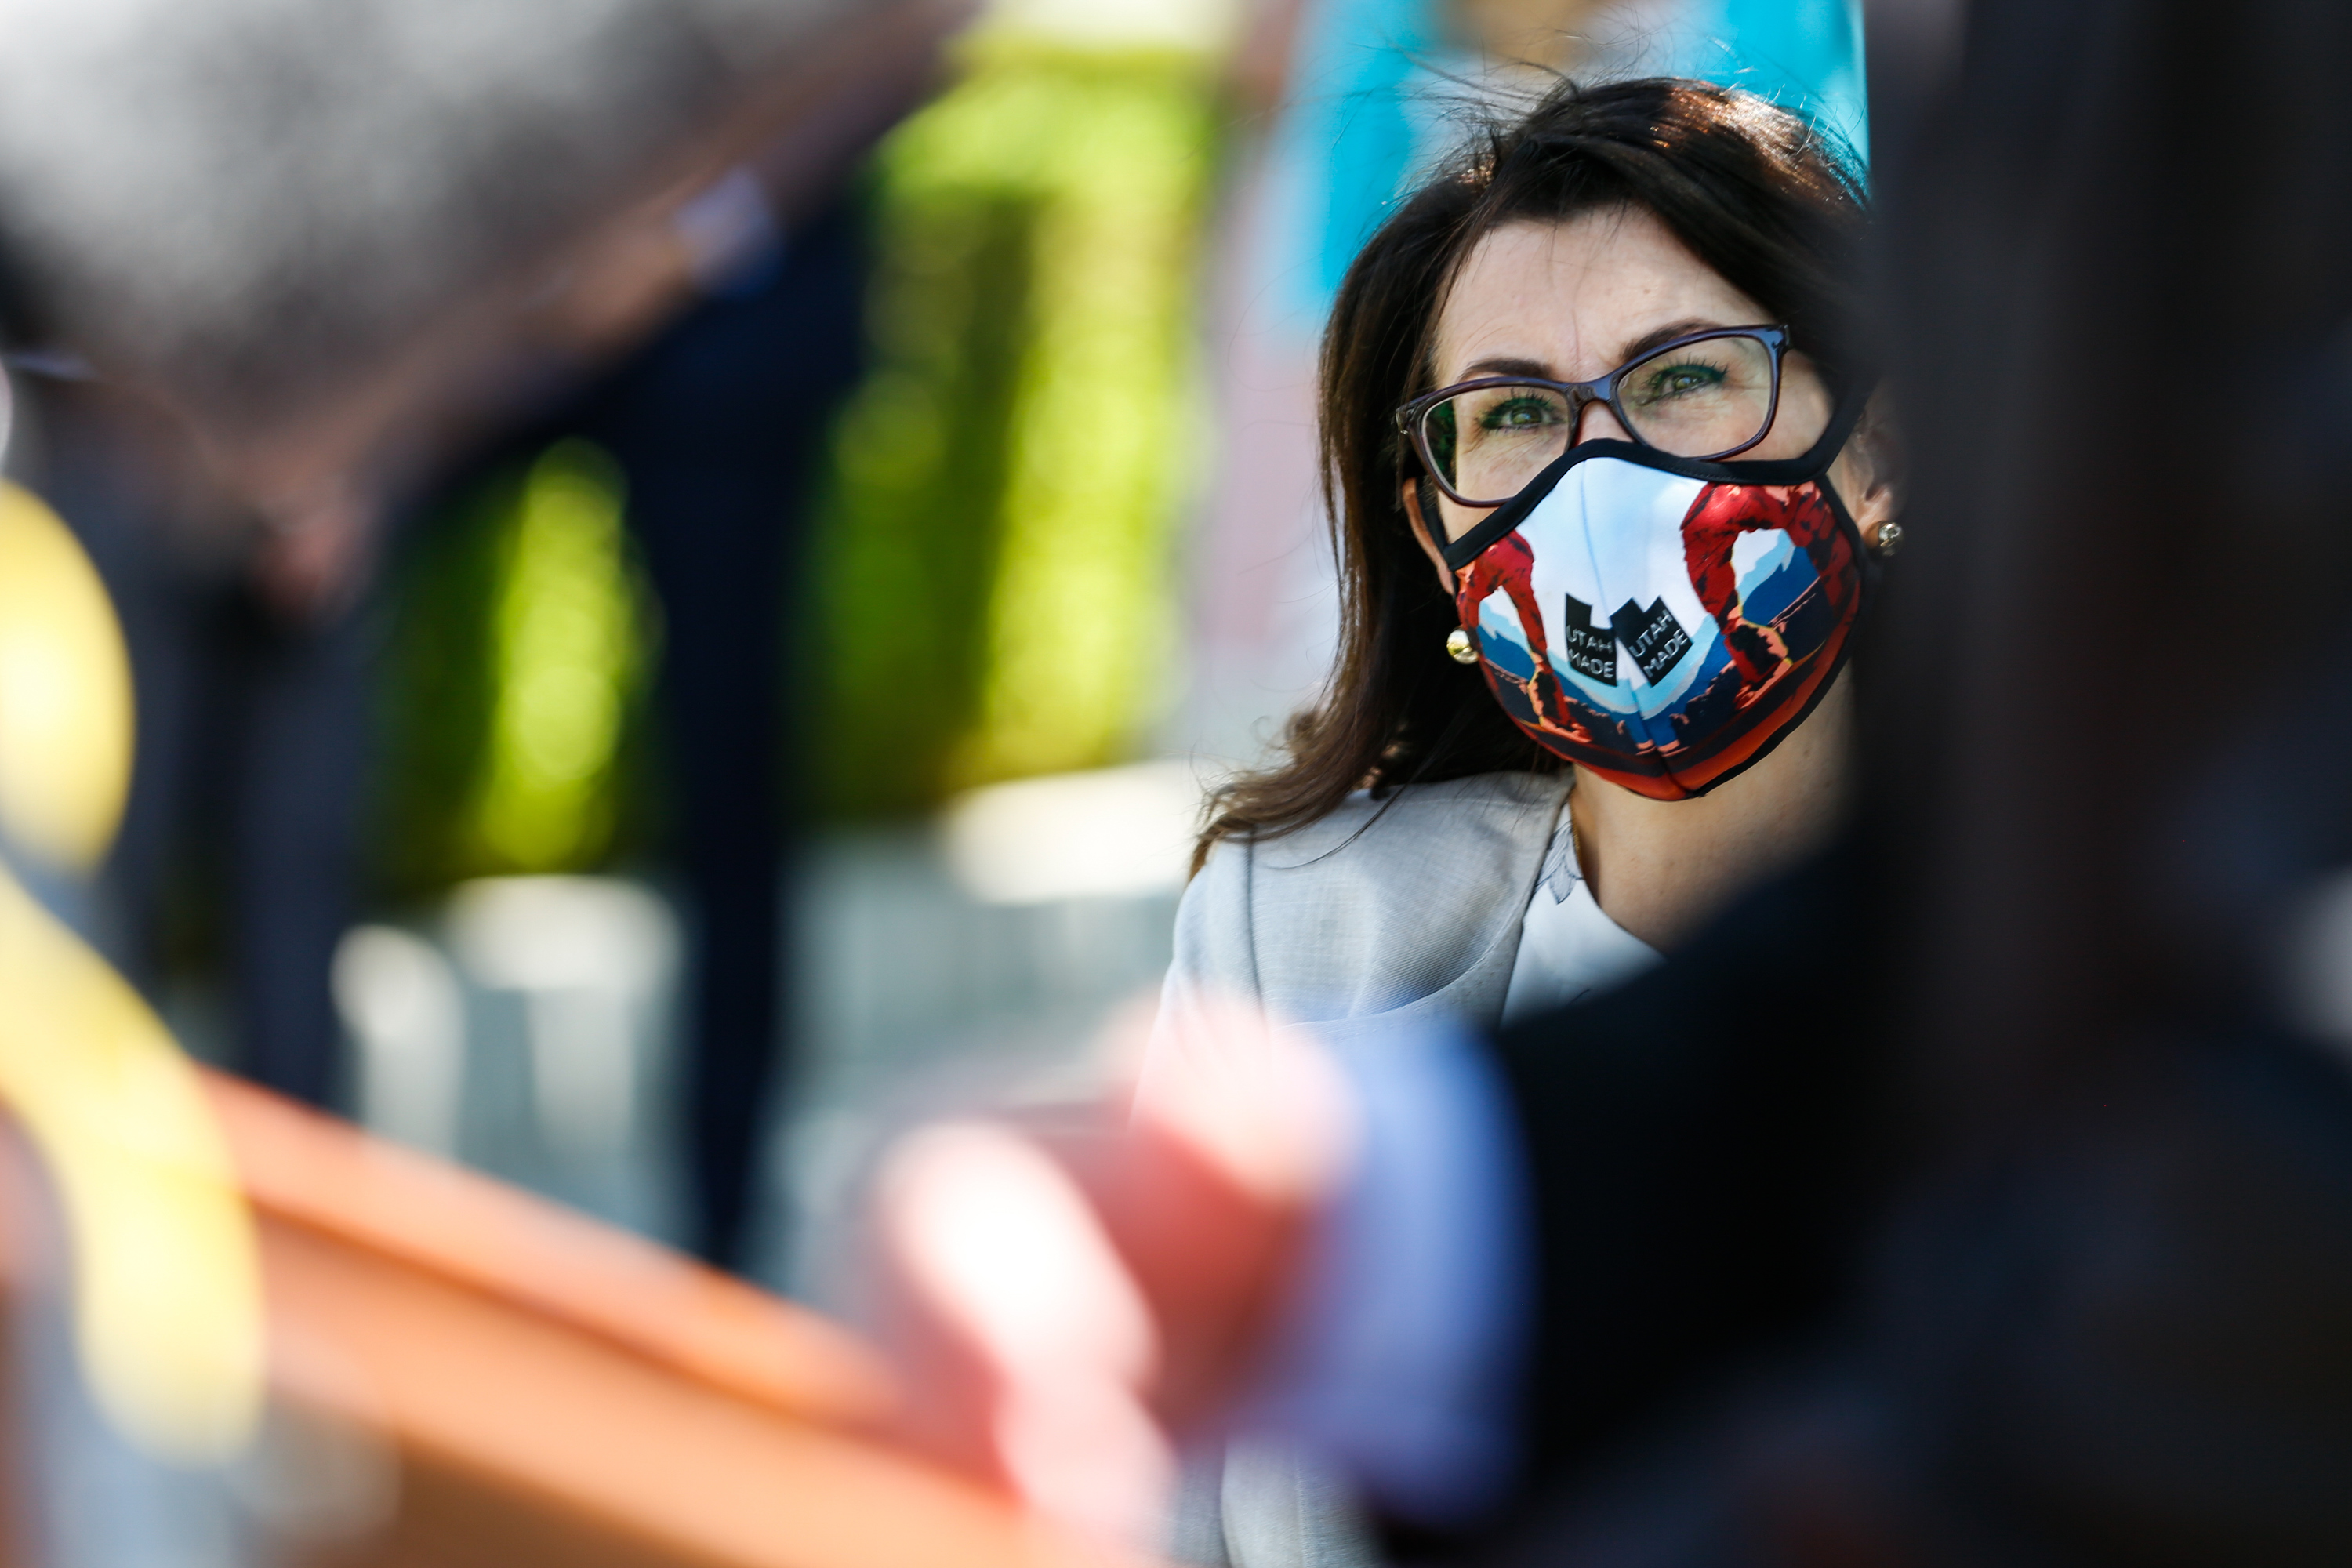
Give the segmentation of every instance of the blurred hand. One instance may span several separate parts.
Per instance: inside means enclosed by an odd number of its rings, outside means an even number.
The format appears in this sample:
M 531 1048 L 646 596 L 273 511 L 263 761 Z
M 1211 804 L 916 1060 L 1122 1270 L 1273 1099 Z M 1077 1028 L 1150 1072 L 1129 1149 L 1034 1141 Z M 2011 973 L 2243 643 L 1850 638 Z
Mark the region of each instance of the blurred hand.
M 920 1447 L 1069 1524 L 1138 1544 L 1161 1519 L 1175 1470 L 1171 1434 L 1213 1413 L 1244 1388 L 1301 1274 L 1311 1222 L 1347 1171 L 1354 1132 L 1346 1087 L 1326 1059 L 1247 1008 L 1216 1009 L 1160 1044 L 1135 1091 L 1107 1098 L 1074 1127 L 972 1120 L 917 1131 L 887 1155 L 875 1187 L 873 1237 L 877 1326 L 911 1390 L 903 1434 Z

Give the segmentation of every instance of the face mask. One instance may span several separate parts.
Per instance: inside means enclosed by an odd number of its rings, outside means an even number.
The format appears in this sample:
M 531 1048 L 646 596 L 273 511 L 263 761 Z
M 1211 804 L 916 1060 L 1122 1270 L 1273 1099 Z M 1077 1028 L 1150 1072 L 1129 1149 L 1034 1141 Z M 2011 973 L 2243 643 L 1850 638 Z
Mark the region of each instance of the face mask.
M 1573 446 L 1518 494 L 1443 552 L 1457 580 L 1457 607 L 1491 689 L 1513 721 L 1546 748 L 1646 797 L 1675 800 L 1703 794 L 1757 762 L 1811 712 L 1845 662 L 1870 569 L 1858 531 L 1825 475 L 1861 412 L 1857 398 L 1804 457 L 1782 461 L 1706 462 L 1675 458 L 1623 441 L 1596 440 Z

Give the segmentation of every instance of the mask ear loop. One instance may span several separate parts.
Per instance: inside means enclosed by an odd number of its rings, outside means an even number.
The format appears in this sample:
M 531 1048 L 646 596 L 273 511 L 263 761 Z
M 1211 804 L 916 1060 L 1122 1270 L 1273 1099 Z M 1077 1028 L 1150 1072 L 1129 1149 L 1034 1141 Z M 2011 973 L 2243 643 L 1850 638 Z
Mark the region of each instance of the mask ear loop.
M 1875 379 L 1855 383 L 1855 389 L 1840 396 L 1820 437 L 1800 456 L 1783 459 L 1747 459 L 1736 458 L 1719 462 L 1666 458 L 1653 465 L 1690 477 L 1722 482 L 1774 485 L 1806 483 L 1827 473 L 1862 422 L 1877 384 Z
M 1456 624 L 1447 634 L 1443 646 L 1447 655 L 1456 664 L 1475 667 L 1480 660 L 1475 640 L 1461 620 L 1457 604 Z M 1439 519 L 1437 485 L 1425 468 L 1415 482 L 1423 531 L 1430 530 L 1432 519 Z M 1446 570 L 1455 595 L 1459 596 L 1460 571 L 1449 563 Z
M 1431 535 L 1432 542 L 1436 542 L 1434 530 L 1438 525 L 1442 515 L 1438 509 L 1439 494 L 1434 479 L 1424 468 L 1415 481 L 1422 530 Z

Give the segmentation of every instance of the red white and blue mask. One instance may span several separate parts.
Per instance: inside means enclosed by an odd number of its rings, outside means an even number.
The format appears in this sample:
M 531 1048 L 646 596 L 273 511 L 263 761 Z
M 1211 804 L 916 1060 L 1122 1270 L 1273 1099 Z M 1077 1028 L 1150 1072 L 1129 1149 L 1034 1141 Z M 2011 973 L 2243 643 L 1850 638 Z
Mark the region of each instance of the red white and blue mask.
M 1456 577 L 1458 611 L 1493 693 L 1514 722 L 1547 749 L 1643 795 L 1667 800 L 1700 795 L 1758 761 L 1811 711 L 1844 665 L 1872 571 L 1856 526 L 1826 475 L 1860 412 L 1856 400 L 1805 456 L 1788 460 L 1707 462 L 1675 458 L 1624 440 L 1580 442 L 1442 552 Z

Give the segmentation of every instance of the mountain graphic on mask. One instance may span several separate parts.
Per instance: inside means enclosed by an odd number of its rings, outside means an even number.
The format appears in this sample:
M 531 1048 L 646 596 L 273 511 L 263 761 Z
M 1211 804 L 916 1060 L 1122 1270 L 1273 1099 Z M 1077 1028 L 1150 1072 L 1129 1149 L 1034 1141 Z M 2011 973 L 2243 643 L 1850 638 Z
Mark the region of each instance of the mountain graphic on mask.
M 1702 794 L 1757 761 L 1811 709 L 1843 666 L 1864 591 L 1863 552 L 1852 522 L 1820 468 L 1835 447 L 1828 442 L 1801 463 L 1699 464 L 1604 442 L 1572 457 L 1447 548 L 1460 625 L 1473 636 L 1491 693 L 1511 721 L 1547 750 L 1636 793 L 1664 800 Z

